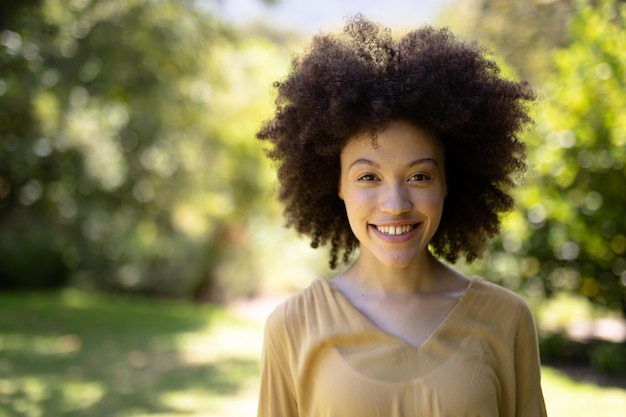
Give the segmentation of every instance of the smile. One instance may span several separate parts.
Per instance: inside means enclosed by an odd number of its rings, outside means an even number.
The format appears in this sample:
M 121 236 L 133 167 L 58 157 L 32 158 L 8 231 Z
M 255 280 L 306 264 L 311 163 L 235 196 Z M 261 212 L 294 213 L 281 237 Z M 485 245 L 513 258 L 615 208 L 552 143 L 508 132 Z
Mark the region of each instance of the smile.
M 406 234 L 412 231 L 416 226 L 414 225 L 410 225 L 388 226 L 381 226 L 375 225 L 376 229 L 380 232 L 386 235 L 393 236 Z

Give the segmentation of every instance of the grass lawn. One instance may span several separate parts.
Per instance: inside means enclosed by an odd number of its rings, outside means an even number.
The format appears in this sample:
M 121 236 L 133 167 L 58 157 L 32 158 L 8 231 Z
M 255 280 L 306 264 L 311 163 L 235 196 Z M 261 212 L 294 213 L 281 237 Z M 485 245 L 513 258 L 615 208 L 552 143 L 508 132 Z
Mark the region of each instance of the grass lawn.
M 220 308 L 174 302 L 99 296 L 67 291 L 60 294 L 0 294 L 0 417 L 68 417 L 72 416 L 123 417 L 155 416 L 159 417 L 239 417 L 255 415 L 258 378 L 258 363 L 262 334 L 262 318 L 247 319 Z M 551 368 L 545 368 L 543 376 L 547 406 L 551 417 L 571 417 L 595 415 L 604 417 L 623 416 L 626 409 L 626 390 L 615 387 L 603 387 L 576 381 Z

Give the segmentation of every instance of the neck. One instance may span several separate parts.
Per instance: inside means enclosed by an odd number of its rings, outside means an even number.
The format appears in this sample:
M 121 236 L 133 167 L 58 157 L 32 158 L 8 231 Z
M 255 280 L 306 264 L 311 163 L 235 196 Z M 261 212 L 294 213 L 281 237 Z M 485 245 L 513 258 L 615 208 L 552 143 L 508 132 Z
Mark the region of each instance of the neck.
M 369 291 L 385 295 L 394 295 L 439 292 L 446 287 L 446 277 L 452 271 L 427 252 L 420 255 L 412 263 L 404 267 L 389 266 L 382 264 L 365 253 L 361 253 L 353 265 L 342 275 L 342 279 L 347 279 L 365 291 Z

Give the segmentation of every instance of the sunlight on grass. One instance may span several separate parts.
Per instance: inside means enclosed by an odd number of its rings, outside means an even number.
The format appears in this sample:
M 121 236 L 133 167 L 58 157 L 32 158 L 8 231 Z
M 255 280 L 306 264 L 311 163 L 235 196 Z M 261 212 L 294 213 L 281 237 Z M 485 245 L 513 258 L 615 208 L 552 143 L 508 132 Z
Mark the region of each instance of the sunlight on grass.
M 626 405 L 626 389 L 602 387 L 589 383 L 575 381 L 557 370 L 545 366 L 542 370 L 542 381 L 548 416 L 553 417 L 579 417 L 594 415 L 605 417 L 620 417 L 625 415 Z
M 73 353 L 80 349 L 80 339 L 76 335 L 46 336 L 26 336 L 18 334 L 4 333 L 0 339 L 0 350 L 9 351 L 13 351 L 28 352 L 39 355 L 55 356 L 68 355 Z
M 235 398 L 228 398 L 220 400 L 211 410 L 211 417 L 254 417 L 257 413 L 257 393 L 255 389 L 254 393 L 246 395 L 240 395 Z
M 203 417 L 209 415 L 212 417 L 242 417 L 247 416 L 251 417 L 256 415 L 258 379 L 252 377 L 246 385 L 233 395 L 207 396 L 203 390 L 186 390 L 166 393 L 162 397 L 163 403 L 172 409 L 177 410 L 176 414 L 166 414 L 173 416 L 198 417 Z M 143 416 L 144 414 L 131 415 L 137 417 Z M 150 414 L 160 416 L 163 414 Z
M 213 324 L 202 331 L 189 333 L 181 335 L 177 338 L 177 344 L 182 360 L 190 364 L 215 363 L 228 364 L 235 360 L 250 360 L 256 362 L 261 355 L 262 335 L 262 327 L 257 324 L 243 321 L 226 319 Z M 225 417 L 252 416 L 256 415 L 257 395 L 259 381 L 258 366 L 255 365 L 252 373 L 247 368 L 239 369 L 222 365 L 217 368 L 240 382 L 236 392 L 208 396 L 202 391 L 183 391 L 167 393 L 163 399 L 164 403 L 171 407 L 186 413 L 190 416 L 198 417 L 206 415 L 206 413 L 193 414 L 193 410 L 205 410 L 213 417 Z
M 35 293 L 0 294 L 0 302 L 6 314 L 0 315 L 0 417 L 57 417 L 85 415 L 108 417 L 113 416 L 230 416 L 253 402 L 258 384 L 258 358 L 260 351 L 261 328 L 237 318 L 227 311 L 210 305 L 198 305 L 180 302 L 115 296 L 111 297 L 66 290 L 61 293 L 39 294 Z
M 76 411 L 87 408 L 96 403 L 105 395 L 105 388 L 100 384 L 95 382 L 81 381 L 75 382 L 66 382 L 62 387 L 61 391 L 68 410 L 76 410 Z
M 203 330 L 205 331 L 189 333 L 181 335 L 177 338 L 177 346 L 184 360 L 188 363 L 208 363 L 213 361 L 236 357 L 245 358 L 259 358 L 261 351 L 262 335 L 260 329 L 256 326 L 243 322 L 230 322 L 222 323 L 218 322 Z

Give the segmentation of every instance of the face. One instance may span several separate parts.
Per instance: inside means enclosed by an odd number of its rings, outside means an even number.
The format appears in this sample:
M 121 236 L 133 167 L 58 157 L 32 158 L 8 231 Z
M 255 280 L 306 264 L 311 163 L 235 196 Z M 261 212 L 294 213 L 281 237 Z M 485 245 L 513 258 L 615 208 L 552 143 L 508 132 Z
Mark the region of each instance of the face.
M 351 228 L 360 243 L 360 256 L 393 267 L 407 267 L 427 255 L 427 246 L 438 228 L 442 214 L 446 190 L 443 151 L 434 139 L 420 129 L 404 121 L 395 121 L 385 130 L 378 134 L 376 147 L 372 146 L 370 135 L 365 134 L 353 137 L 342 150 L 339 195 L 345 204 Z

